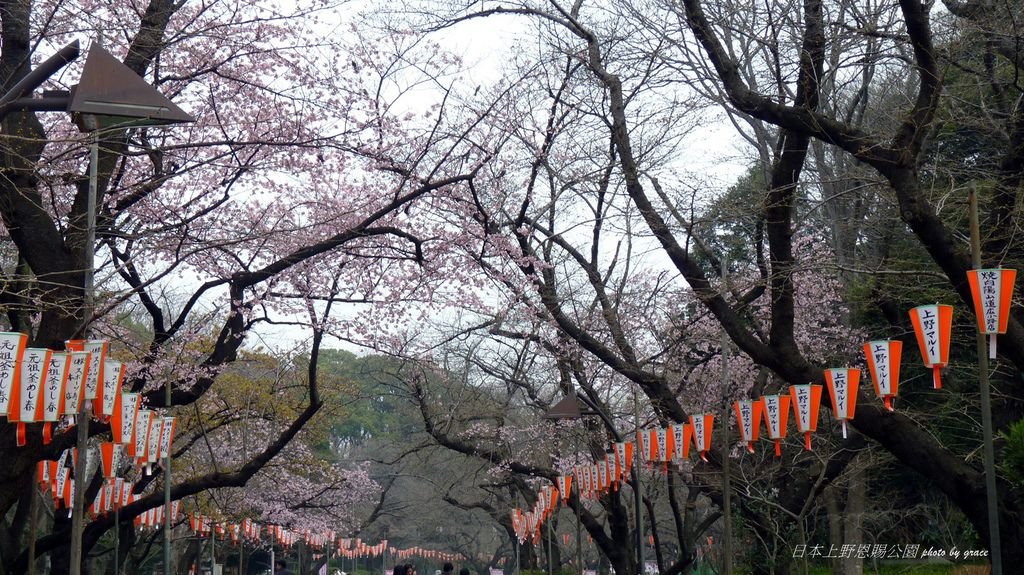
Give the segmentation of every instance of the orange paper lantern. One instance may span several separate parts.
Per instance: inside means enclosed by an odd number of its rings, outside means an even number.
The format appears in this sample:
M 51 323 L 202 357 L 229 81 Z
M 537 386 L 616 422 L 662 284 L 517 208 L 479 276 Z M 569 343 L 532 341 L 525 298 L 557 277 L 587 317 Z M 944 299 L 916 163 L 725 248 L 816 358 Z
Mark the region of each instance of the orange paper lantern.
M 933 389 L 941 389 L 941 368 L 948 365 L 953 311 L 952 306 L 946 305 L 935 304 L 915 307 L 909 312 L 925 367 L 933 369 Z
M 633 442 L 618 442 L 616 445 L 616 458 L 617 464 L 620 470 L 620 476 L 629 475 L 633 461 L 633 455 L 634 446 Z
M 119 395 L 115 404 L 114 413 L 110 421 L 113 438 L 114 442 L 125 445 L 133 444 L 135 423 L 137 416 L 139 399 L 139 395 L 135 393 L 123 393 Z
M 42 407 L 43 413 L 42 421 L 44 421 L 43 432 L 43 444 L 50 444 L 52 437 L 52 425 L 57 422 L 64 411 L 65 395 L 65 386 L 68 378 L 70 353 L 52 351 L 43 387 Z
M 747 450 L 751 453 L 754 453 L 753 443 L 757 441 L 761 419 L 762 403 L 750 400 L 738 400 L 734 402 L 734 410 L 736 414 L 738 427 L 742 441 L 746 443 Z
M 145 458 L 146 470 L 147 475 L 151 473 L 152 465 L 157 462 L 160 456 L 161 444 L 161 437 L 163 422 L 161 417 L 153 411 L 150 415 L 149 428 L 147 439 Z
M 855 412 L 861 370 L 849 368 L 832 368 L 825 370 L 825 377 L 832 403 L 835 418 L 841 422 L 843 438 L 847 438 L 847 421 L 853 419 Z
M 690 445 L 692 438 L 692 431 L 688 423 L 674 424 L 670 426 L 671 433 L 673 440 L 673 452 L 672 457 L 681 467 L 683 460 L 688 459 Z
M 113 480 L 116 476 L 116 464 L 118 443 L 112 442 L 104 442 L 100 444 L 100 457 L 104 476 L 108 481 Z
M 108 421 L 115 413 L 115 408 L 120 397 L 125 365 L 122 361 L 106 360 L 103 367 L 101 383 L 94 406 L 95 414 L 103 421 Z
M 764 418 L 766 429 L 769 439 L 774 440 L 775 450 L 775 455 L 781 458 L 781 441 L 785 438 L 787 431 L 787 422 L 790 397 L 787 395 L 766 395 L 761 398 L 762 408 L 762 413 Z
M 710 450 L 712 446 L 711 442 L 714 418 L 714 414 L 706 413 L 707 414 L 691 415 L 690 420 L 690 424 L 693 434 L 694 444 L 702 460 L 707 462 L 707 454 Z
M 18 424 L 16 430 L 17 446 L 26 446 L 26 423 L 34 423 L 43 419 L 43 405 L 41 401 L 44 381 L 49 368 L 51 350 L 43 348 L 26 348 L 22 356 L 18 380 L 13 387 L 9 406 L 7 414 L 9 422 Z
M 82 400 L 97 400 L 99 393 L 108 347 L 108 343 L 104 340 L 69 340 L 66 344 L 66 350 L 74 352 L 84 352 L 89 354 L 89 360 L 83 383 L 83 387 Z
M 875 340 L 865 344 L 864 349 L 877 396 L 883 399 L 885 406 L 889 411 L 893 410 L 892 401 L 898 394 L 899 374 L 902 346 L 902 342 L 895 340 Z
M 83 351 L 69 351 L 68 373 L 64 388 L 64 402 L 62 415 L 74 417 L 80 412 L 85 390 L 85 381 L 88 376 L 91 354 Z
M 14 388 L 20 381 L 20 373 L 22 357 L 27 343 L 27 335 L 13 332 L 0 332 L 0 415 L 8 413 Z
M 558 489 L 562 496 L 563 502 L 568 502 L 571 493 L 572 477 L 570 474 L 564 474 L 557 477 Z
M 996 359 L 996 336 L 1006 332 L 1012 300 L 1016 271 L 1008 269 L 979 269 L 967 271 L 967 275 L 974 302 L 974 308 L 980 333 L 989 335 L 989 359 Z
M 790 394 L 796 422 L 799 431 L 804 434 L 805 450 L 811 450 L 811 435 L 816 429 L 822 389 L 820 385 L 803 384 L 790 386 Z

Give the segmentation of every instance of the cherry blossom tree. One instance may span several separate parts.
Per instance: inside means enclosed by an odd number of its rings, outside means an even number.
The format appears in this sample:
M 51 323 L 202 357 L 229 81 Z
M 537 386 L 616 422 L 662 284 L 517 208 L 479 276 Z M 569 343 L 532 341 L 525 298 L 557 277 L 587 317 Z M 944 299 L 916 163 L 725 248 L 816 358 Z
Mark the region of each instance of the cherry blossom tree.
M 85 301 L 87 139 L 60 115 L 9 107 L 3 121 L 4 177 L 0 196 L 5 241 L 2 303 L 8 328 L 29 333 L 31 345 L 63 349 L 65 340 L 85 336 L 112 340 L 112 355 L 130 364 L 125 387 L 143 393 L 147 406 L 158 408 L 192 406 L 216 389 L 223 371 L 263 326 L 280 326 L 312 348 L 308 370 L 291 382 L 306 391 L 281 397 L 291 408 L 252 437 L 247 457 L 229 457 L 220 468 L 177 477 L 171 493 L 175 500 L 211 489 L 243 486 L 289 445 L 324 404 L 317 378 L 317 352 L 327 334 L 377 346 L 382 335 L 366 322 L 401 316 L 403 300 L 424 298 L 447 273 L 444 255 L 456 233 L 431 223 L 427 210 L 462 210 L 464 192 L 488 154 L 486 142 L 466 137 L 476 113 L 454 113 L 441 104 L 457 63 L 440 50 L 412 51 L 421 40 L 411 35 L 375 36 L 332 2 L 260 3 L 230 1 L 198 4 L 154 0 L 141 5 L 92 3 L 24 2 L 4 6 L 0 75 L 8 87 L 26 76 L 36 64 L 73 39 L 98 42 L 198 120 L 187 127 L 122 130 L 99 134 L 96 305 Z M 63 433 L 45 447 L 35 431 L 26 448 L 14 448 L 12 430 L 5 427 L 2 440 L 8 463 L 0 474 L 4 571 L 24 572 L 31 472 L 40 459 L 55 459 L 75 434 Z M 38 554 L 57 549 L 67 541 L 68 524 L 58 519 L 52 535 L 38 541 Z M 48 88 L 69 88 L 81 70 L 77 61 L 50 78 Z M 151 492 L 122 511 L 125 520 L 162 502 L 160 494 Z M 87 548 L 113 523 L 107 516 L 86 526 Z M 107 427 L 93 422 L 89 434 L 105 434 Z M 54 568 L 62 573 L 67 562 L 57 553 Z M 170 386 L 171 406 L 162 398 Z
M 829 290 L 841 300 L 833 302 L 797 280 L 805 265 L 821 267 L 800 254 L 800 241 L 829 239 L 847 288 L 860 274 L 896 278 L 895 294 L 872 289 L 872 302 L 862 310 L 885 318 L 881 324 L 862 324 L 870 335 L 903 337 L 913 346 L 905 311 L 925 285 L 969 311 L 973 306 L 965 275 L 969 267 L 964 200 L 969 185 L 986 189 L 989 229 L 982 260 L 1012 266 L 1019 258 L 1011 241 L 1019 177 L 1018 108 L 1006 105 L 1018 61 L 1005 39 L 1018 35 L 1005 27 L 1017 14 L 994 14 L 973 3 L 948 3 L 952 17 L 936 14 L 932 4 L 912 1 L 876 8 L 857 3 L 779 2 L 756 7 L 728 2 L 688 0 L 674 3 L 596 7 L 584 3 L 526 2 L 415 11 L 428 28 L 443 30 L 482 18 L 525 17 L 545 49 L 533 60 L 524 49 L 515 55 L 517 90 L 493 117 L 521 148 L 495 164 L 504 181 L 477 188 L 481 245 L 478 260 L 507 296 L 492 311 L 491 329 L 501 329 L 512 307 L 523 306 L 563 339 L 640 389 L 661 419 L 682 422 L 704 403 L 722 405 L 717 393 L 681 401 L 675 393 L 679 376 L 657 362 L 677 348 L 656 346 L 645 323 L 690 295 L 761 375 L 765 389 L 823 381 L 823 368 L 857 361 L 859 342 L 844 289 Z M 689 109 L 720 106 L 756 148 L 761 188 L 749 206 L 756 213 L 743 270 L 729 270 L 735 280 L 723 286 L 721 260 L 700 232 L 704 203 L 717 190 L 690 177 L 673 160 L 700 153 L 679 145 Z M 920 475 L 958 507 L 985 541 L 988 533 L 983 472 L 967 457 L 979 447 L 980 430 L 970 425 L 971 446 L 946 443 L 935 432 L 944 418 L 918 420 L 914 412 L 890 412 L 871 400 L 859 403 L 850 448 L 868 438 Z M 1005 564 L 1019 563 L 1019 509 L 1007 483 L 1000 481 Z M 812 471 L 777 493 L 784 507 L 796 511 L 843 466 L 827 466 L 826 475 Z M 1006 398 L 996 406 L 995 420 L 1008 423 L 1019 413 L 1020 379 L 1013 376 L 1001 383 Z M 1019 325 L 1015 319 L 999 350 L 1011 374 L 1020 370 Z M 847 331 L 846 346 L 816 351 L 818 329 L 830 326 Z M 956 367 L 957 392 L 972 398 L 970 366 Z M 891 251 L 904 248 L 921 259 L 910 269 Z M 804 321 L 838 303 L 825 326 Z M 628 253 L 669 263 L 639 269 Z M 971 111 L 970 124 L 962 129 L 955 111 Z M 951 95 L 942 80 L 947 75 L 961 81 Z M 809 210 L 828 214 L 817 230 Z M 977 65 L 960 68 L 960 56 Z M 820 305 L 800 308 L 800 298 Z

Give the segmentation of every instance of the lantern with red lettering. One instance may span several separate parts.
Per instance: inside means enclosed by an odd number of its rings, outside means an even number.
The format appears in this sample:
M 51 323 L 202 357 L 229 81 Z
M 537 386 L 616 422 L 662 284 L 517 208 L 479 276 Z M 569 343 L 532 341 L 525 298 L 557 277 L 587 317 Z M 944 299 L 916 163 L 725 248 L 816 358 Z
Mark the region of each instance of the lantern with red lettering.
M 759 430 L 761 417 L 762 403 L 749 400 L 738 400 L 734 402 L 734 408 L 737 418 L 738 428 L 740 432 L 741 440 L 746 443 L 747 449 L 750 453 L 754 453 L 753 443 L 757 441 Z
M 49 368 L 51 350 L 43 348 L 26 348 L 23 352 L 18 381 L 13 388 L 9 408 L 7 413 L 9 422 L 17 422 L 16 436 L 18 446 L 24 446 L 26 442 L 26 423 L 32 423 L 43 420 L 42 390 L 46 375 Z
M 915 332 L 925 367 L 931 368 L 933 372 L 933 389 L 941 389 L 941 368 L 948 365 L 953 311 L 952 306 L 946 305 L 935 304 L 915 307 L 909 313 Z
M 865 344 L 864 349 L 877 396 L 883 399 L 886 409 L 893 411 L 892 401 L 898 394 L 899 373 L 902 347 L 902 342 L 895 340 L 875 340 Z
M 974 302 L 974 308 L 980 333 L 989 335 L 989 359 L 996 359 L 996 336 L 1006 332 L 1012 300 L 1016 271 L 1008 269 L 978 269 L 968 271 L 967 275 Z
M 825 377 L 832 402 L 834 417 L 841 422 L 843 438 L 847 438 L 847 421 L 852 420 L 855 413 L 860 374 L 860 369 L 844 368 L 833 368 L 825 370 Z
M 820 385 L 803 384 L 790 386 L 790 394 L 795 415 L 798 429 L 804 436 L 806 450 L 811 450 L 811 435 L 816 429 L 822 389 Z
M 769 439 L 774 440 L 775 450 L 775 455 L 781 458 L 781 441 L 785 438 L 787 431 L 787 422 L 790 396 L 786 395 L 766 395 L 761 398 L 762 412 L 764 418 L 766 429 Z
M 8 413 L 14 388 L 20 381 L 20 371 L 22 358 L 27 342 L 27 335 L 13 332 L 0 332 L 0 414 Z
M 51 355 L 43 387 L 42 406 L 43 413 L 42 419 L 44 423 L 43 430 L 43 444 L 50 444 L 52 437 L 52 425 L 57 422 L 64 411 L 65 395 L 65 386 L 67 381 L 70 366 L 69 361 L 70 354 L 66 352 L 59 352 L 53 351 Z
M 695 446 L 703 461 L 707 462 L 707 454 L 712 447 L 712 435 L 714 414 L 706 413 L 705 414 L 691 415 L 690 422 Z

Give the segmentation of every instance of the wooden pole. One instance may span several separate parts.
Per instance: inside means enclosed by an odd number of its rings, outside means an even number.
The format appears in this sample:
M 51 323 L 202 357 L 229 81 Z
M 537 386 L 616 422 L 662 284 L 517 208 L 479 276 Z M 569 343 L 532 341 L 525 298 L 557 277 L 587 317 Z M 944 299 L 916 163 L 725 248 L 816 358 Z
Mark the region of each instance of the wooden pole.
M 977 349 L 979 368 L 979 379 L 983 432 L 983 444 L 988 521 L 990 540 L 992 575 L 1003 575 L 998 509 L 998 497 L 994 465 L 994 455 L 988 356 L 986 337 L 979 331 L 977 335 Z M 980 230 L 976 190 L 972 187 L 969 193 L 970 226 L 972 261 L 974 269 L 981 269 L 982 265 L 981 259 Z M 979 309 L 975 313 L 981 313 Z

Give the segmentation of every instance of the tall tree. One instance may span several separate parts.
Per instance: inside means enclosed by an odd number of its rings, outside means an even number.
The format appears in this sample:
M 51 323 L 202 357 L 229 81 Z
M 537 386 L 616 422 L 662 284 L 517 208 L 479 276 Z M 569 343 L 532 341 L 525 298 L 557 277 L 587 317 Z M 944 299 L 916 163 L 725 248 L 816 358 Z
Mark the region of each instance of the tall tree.
M 988 80 L 997 103 L 1015 93 L 1016 58 L 1012 12 L 997 15 L 973 2 L 949 4 L 956 16 L 933 29 L 930 4 L 912 0 L 881 6 L 851 2 L 772 2 L 755 8 L 717 1 L 684 0 L 678 3 L 596 9 L 584 3 L 511 3 L 434 12 L 430 25 L 440 29 L 476 18 L 515 15 L 531 16 L 550 51 L 534 63 L 538 102 L 515 129 L 528 150 L 516 186 L 496 186 L 478 195 L 484 239 L 498 254 L 507 253 L 530 284 L 518 284 L 501 268 L 481 257 L 517 294 L 571 341 L 642 390 L 663 418 L 682 422 L 694 409 L 678 401 L 665 377 L 649 368 L 649 356 L 630 339 L 637 329 L 616 299 L 635 286 L 611 271 L 641 229 L 739 350 L 769 375 L 772 386 L 823 381 L 823 369 L 839 358 L 815 355 L 799 323 L 809 311 L 798 307 L 801 228 L 807 221 L 800 209 L 804 191 L 813 189 L 847 227 L 835 229 L 832 240 L 842 267 L 854 262 L 861 232 L 852 217 L 896 212 L 925 259 L 925 272 L 943 278 L 945 292 L 965 309 L 974 308 L 965 275 L 970 265 L 963 208 L 967 185 L 950 177 L 959 209 L 948 209 L 946 190 L 936 191 L 931 144 L 942 126 L 940 112 L 957 101 L 945 98 L 944 72 L 959 64 L 947 55 L 969 37 L 960 27 L 979 27 L 987 45 L 974 77 Z M 755 206 L 764 230 L 747 252 L 763 255 L 761 280 L 745 291 L 726 289 L 717 281 L 716 257 L 693 231 L 693 210 L 701 195 L 680 192 L 704 185 L 676 181 L 668 158 L 679 149 L 668 128 L 682 125 L 679 101 L 693 85 L 748 127 L 763 167 L 763 186 Z M 926 423 L 867 399 L 859 403 L 854 426 L 947 496 L 987 541 L 984 476 L 976 462 L 965 460 L 981 439 L 972 428 L 973 448 L 942 443 Z M 1004 157 L 984 175 L 997 183 L 987 204 L 994 237 L 986 238 L 983 258 L 988 265 L 1017 263 L 1014 248 L 1005 240 L 1018 212 L 1017 107 L 992 106 L 992 136 L 1009 144 L 988 152 Z M 1019 499 L 999 477 L 1004 564 L 1019 564 L 1022 536 Z M 1022 369 L 1022 333 L 1016 309 L 1008 334 L 999 341 L 1000 360 L 1014 374 Z M 1020 414 L 1020 378 L 1001 380 L 995 419 L 1005 424 Z M 874 327 L 871 335 L 909 333 L 905 312 L 882 297 L 876 309 L 891 325 Z M 612 221 L 623 231 L 622 251 L 583 248 L 592 236 L 607 234 Z M 943 146 L 943 165 L 978 165 L 976 148 Z M 584 191 L 572 209 L 548 209 L 575 186 Z M 567 151 L 563 127 L 582 116 L 578 138 Z M 749 304 L 762 296 L 766 308 L 761 322 L 751 322 Z M 781 494 L 803 502 L 808 483 L 796 482 Z M 670 299 L 649 297 L 637 309 L 674 303 Z M 886 245 L 868 261 L 887 267 Z M 840 361 L 849 362 L 859 354 L 859 346 L 850 346 Z M 657 276 L 638 290 L 649 296 Z M 570 265 L 578 274 L 560 275 Z M 966 384 L 956 391 L 974 395 Z M 543 121 L 531 121 L 544 108 Z
M 410 37 L 367 38 L 352 30 L 332 2 L 302 2 L 289 5 L 232 1 L 196 4 L 156 0 L 139 5 L 119 3 L 5 2 L 0 7 L 0 82 L 8 91 L 33 71 L 33 65 L 73 39 L 97 41 L 198 120 L 183 128 L 117 130 L 99 133 L 96 304 L 85 302 L 88 142 L 64 117 L 6 102 L 0 139 L 3 151 L 0 207 L 5 241 L 1 304 L 7 328 L 29 332 L 31 345 L 63 349 L 65 340 L 83 336 L 113 340 L 113 355 L 130 363 L 125 387 L 142 393 L 150 407 L 179 407 L 196 403 L 218 385 L 219 375 L 256 330 L 286 322 L 291 337 L 312 338 L 312 362 L 296 384 L 306 387 L 288 421 L 269 430 L 263 443 L 225 469 L 206 470 L 171 487 L 175 499 L 216 487 L 242 486 L 287 445 L 322 406 L 316 373 L 318 347 L 327 334 L 363 342 L 374 337 L 357 313 L 405 299 L 414 287 L 422 292 L 442 270 L 447 231 L 433 228 L 423 216 L 422 206 L 456 205 L 484 155 L 465 138 L 467 119 L 439 106 L 418 109 L 407 93 L 427 77 L 440 102 L 453 61 L 438 50 L 419 60 L 410 53 Z M 27 447 L 15 448 L 13 428 L 0 433 L 6 464 L 0 475 L 0 572 L 24 573 L 31 470 L 39 459 L 55 459 L 74 434 L 63 434 L 45 447 L 34 429 Z M 62 519 L 38 546 L 40 554 L 66 544 L 69 526 Z M 51 78 L 48 87 L 65 90 L 80 75 L 78 62 Z M 162 501 L 158 494 L 150 494 L 122 510 L 125 521 Z M 86 526 L 87 548 L 111 525 L 110 518 L 100 518 Z M 129 314 L 145 329 L 128 329 L 119 319 Z M 105 434 L 107 427 L 93 422 L 89 435 Z M 54 572 L 66 570 L 66 558 L 57 556 Z M 170 386 L 171 405 L 162 398 Z M 333 314 L 346 307 L 343 321 Z

